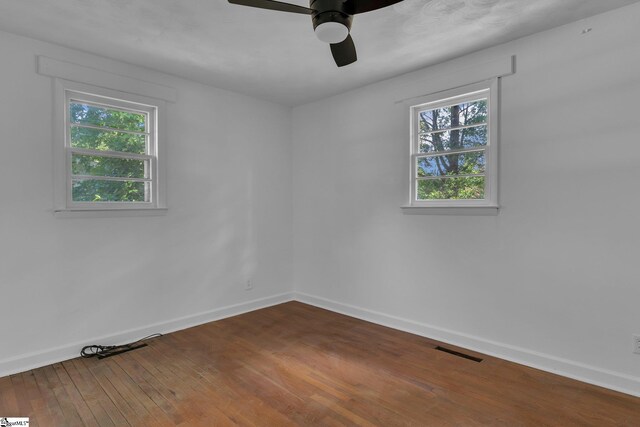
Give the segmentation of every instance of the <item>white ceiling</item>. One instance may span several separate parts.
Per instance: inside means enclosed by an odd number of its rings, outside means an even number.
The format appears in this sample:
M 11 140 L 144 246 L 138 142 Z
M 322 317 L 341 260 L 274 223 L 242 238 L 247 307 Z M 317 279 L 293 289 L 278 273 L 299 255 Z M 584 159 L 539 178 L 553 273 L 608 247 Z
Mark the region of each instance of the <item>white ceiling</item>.
M 335 66 L 328 46 L 316 39 L 309 16 L 264 10 L 228 4 L 226 0 L 0 0 L 0 29 L 86 51 L 188 78 L 203 83 L 288 105 L 305 103 L 471 52 L 639 1 L 633 0 L 407 0 L 387 8 L 355 16 L 352 31 L 359 58 L 354 64 L 341 68 Z M 291 3 L 308 6 L 306 0 L 290 0 Z

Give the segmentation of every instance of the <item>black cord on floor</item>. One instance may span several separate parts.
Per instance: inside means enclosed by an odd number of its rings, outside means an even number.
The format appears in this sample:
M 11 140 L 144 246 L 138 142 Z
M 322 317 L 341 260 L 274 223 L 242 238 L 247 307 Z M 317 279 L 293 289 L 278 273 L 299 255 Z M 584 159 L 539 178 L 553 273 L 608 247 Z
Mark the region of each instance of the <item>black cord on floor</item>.
M 163 335 L 159 333 L 156 333 L 127 344 L 107 346 L 97 345 L 91 345 L 83 347 L 81 351 L 81 356 L 84 358 L 98 357 L 100 359 L 118 354 L 138 348 L 146 346 L 143 342 Z

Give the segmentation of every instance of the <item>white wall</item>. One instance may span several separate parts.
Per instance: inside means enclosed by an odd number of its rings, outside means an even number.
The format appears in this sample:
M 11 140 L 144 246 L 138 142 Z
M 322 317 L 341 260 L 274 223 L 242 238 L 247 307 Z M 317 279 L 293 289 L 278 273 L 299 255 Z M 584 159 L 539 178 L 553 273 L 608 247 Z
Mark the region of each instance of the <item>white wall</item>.
M 79 354 L 81 344 L 120 342 L 148 332 L 160 332 L 277 301 L 277 295 L 291 292 L 291 110 L 287 108 L 98 57 L 0 32 L 0 220 L 0 295 L 2 318 L 0 324 L 0 376 Z M 177 88 L 178 102 L 168 104 L 166 134 L 168 154 L 168 214 L 159 217 L 93 218 L 57 218 L 53 216 L 52 151 L 52 79 L 36 73 L 36 55 L 43 55 Z M 245 292 L 244 282 L 251 277 L 256 289 Z
M 293 108 L 294 286 L 302 300 L 427 335 L 640 395 L 640 355 L 632 355 L 632 333 L 640 334 L 640 277 L 638 266 L 640 191 L 639 167 L 640 33 L 640 4 L 634 5 L 304 106 Z M 498 216 L 447 216 L 403 215 L 399 207 L 408 202 L 409 174 L 407 110 L 394 102 L 407 96 L 425 94 L 420 82 L 444 81 L 457 70 L 516 54 L 516 73 L 502 80 L 502 121 L 500 193 L 501 210 Z M 583 36 L 583 28 L 594 28 Z

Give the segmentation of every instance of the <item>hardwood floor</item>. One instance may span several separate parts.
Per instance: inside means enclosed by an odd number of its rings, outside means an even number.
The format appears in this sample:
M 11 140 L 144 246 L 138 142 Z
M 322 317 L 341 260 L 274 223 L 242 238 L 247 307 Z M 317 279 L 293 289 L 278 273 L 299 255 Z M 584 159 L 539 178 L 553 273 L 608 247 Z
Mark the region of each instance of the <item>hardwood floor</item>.
M 218 426 L 232 425 L 283 426 L 296 425 L 340 426 L 344 425 L 381 426 L 640 426 L 640 399 L 471 352 L 299 303 L 291 302 L 167 335 L 149 342 L 148 347 L 101 360 L 80 358 L 0 379 L 0 416 L 29 416 L 32 426 Z M 436 350 L 437 344 L 485 359 L 480 363 Z

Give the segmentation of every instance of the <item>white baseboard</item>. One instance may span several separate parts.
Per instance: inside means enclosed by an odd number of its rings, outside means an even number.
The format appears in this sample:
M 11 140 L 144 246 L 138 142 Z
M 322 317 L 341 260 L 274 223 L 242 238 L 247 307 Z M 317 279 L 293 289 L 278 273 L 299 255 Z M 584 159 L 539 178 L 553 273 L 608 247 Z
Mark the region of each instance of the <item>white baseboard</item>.
M 156 332 L 168 333 L 294 300 L 342 314 L 432 339 L 524 365 L 631 395 L 640 397 L 640 378 L 602 369 L 546 354 L 477 337 L 351 305 L 299 292 L 280 294 L 237 304 L 225 306 L 208 311 L 88 340 L 81 342 L 76 342 L 44 351 L 25 354 L 0 361 L 0 377 L 6 376 L 78 357 L 81 347 L 94 343 L 109 345 L 133 341 Z
M 297 301 L 388 327 L 422 336 L 453 345 L 559 375 L 617 391 L 627 394 L 640 397 L 640 378 L 630 376 L 542 353 L 469 335 L 462 333 L 362 308 L 299 292 L 295 292 L 294 297 Z
M 0 377 L 2 377 L 71 359 L 79 356 L 80 351 L 83 346 L 96 343 L 103 345 L 114 345 L 134 341 L 142 337 L 155 333 L 168 333 L 256 310 L 293 300 L 293 293 L 284 293 L 241 303 L 225 306 L 208 311 L 129 330 L 106 336 L 98 337 L 80 342 L 71 343 L 48 350 L 25 354 L 0 361 Z

